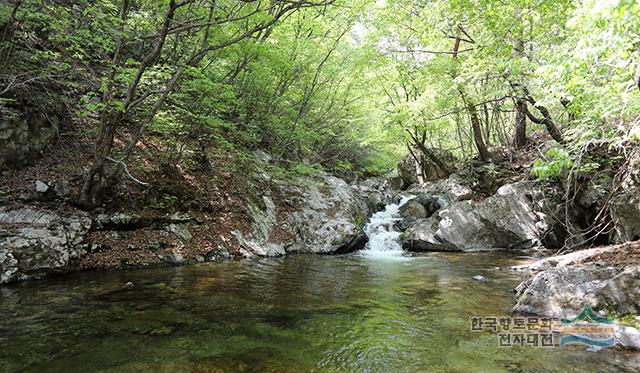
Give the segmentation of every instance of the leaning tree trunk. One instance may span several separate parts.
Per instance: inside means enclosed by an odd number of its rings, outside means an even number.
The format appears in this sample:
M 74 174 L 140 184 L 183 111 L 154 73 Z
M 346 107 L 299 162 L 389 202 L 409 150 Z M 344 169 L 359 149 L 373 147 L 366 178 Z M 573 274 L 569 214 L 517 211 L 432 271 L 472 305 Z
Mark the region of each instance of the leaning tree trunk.
M 409 134 L 414 145 L 420 150 L 422 154 L 437 166 L 444 173 L 448 176 L 452 173 L 451 170 L 444 161 L 437 156 L 434 152 L 425 145 L 426 139 L 426 131 L 422 131 L 420 135 L 418 128 L 415 126 L 413 132 L 406 130 Z M 410 151 L 416 160 L 420 163 L 419 157 L 415 156 L 409 144 L 407 145 Z
M 528 99 L 532 104 L 543 116 L 541 119 L 532 114 L 530 110 L 526 109 L 526 113 L 528 118 L 533 122 L 539 124 L 543 124 L 552 138 L 559 143 L 563 143 L 563 138 L 554 122 L 553 121 L 549 112 L 546 107 L 540 105 L 536 105 L 535 99 L 534 101 L 532 97 Z

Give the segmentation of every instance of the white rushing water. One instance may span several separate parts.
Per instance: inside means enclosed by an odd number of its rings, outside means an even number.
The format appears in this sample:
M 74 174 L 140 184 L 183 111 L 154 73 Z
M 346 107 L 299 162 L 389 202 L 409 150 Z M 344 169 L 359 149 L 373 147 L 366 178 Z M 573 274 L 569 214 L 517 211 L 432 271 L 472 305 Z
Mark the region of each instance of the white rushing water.
M 361 252 L 363 256 L 383 259 L 387 258 L 391 259 L 404 258 L 400 240 L 401 232 L 395 231 L 393 225 L 400 220 L 399 208 L 414 196 L 410 197 L 403 197 L 401 201 L 397 204 L 390 204 L 386 206 L 385 210 L 373 214 L 364 229 L 369 239 L 365 249 Z

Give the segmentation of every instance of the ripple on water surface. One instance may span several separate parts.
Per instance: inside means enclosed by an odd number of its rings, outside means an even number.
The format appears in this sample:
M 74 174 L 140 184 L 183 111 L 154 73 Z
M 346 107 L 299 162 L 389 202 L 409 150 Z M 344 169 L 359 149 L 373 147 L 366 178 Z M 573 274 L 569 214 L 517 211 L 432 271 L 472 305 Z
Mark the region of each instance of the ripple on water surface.
M 161 371 L 327 372 L 344 371 L 382 372 L 442 372 L 636 371 L 640 364 L 638 355 L 614 350 L 591 353 L 580 347 L 541 350 L 530 348 L 499 348 L 495 335 L 470 332 L 468 319 L 473 316 L 507 315 L 512 302 L 512 289 L 519 281 L 512 274 L 492 268 L 514 264 L 515 260 L 494 253 L 417 255 L 407 260 L 377 260 L 359 255 L 339 256 L 297 256 L 285 258 L 212 263 L 194 266 L 122 272 L 75 274 L 46 281 L 0 287 L 0 302 L 3 313 L 0 322 L 0 371 Z M 118 291 L 129 280 L 136 287 L 129 291 Z M 481 274 L 486 280 L 479 283 L 471 278 Z

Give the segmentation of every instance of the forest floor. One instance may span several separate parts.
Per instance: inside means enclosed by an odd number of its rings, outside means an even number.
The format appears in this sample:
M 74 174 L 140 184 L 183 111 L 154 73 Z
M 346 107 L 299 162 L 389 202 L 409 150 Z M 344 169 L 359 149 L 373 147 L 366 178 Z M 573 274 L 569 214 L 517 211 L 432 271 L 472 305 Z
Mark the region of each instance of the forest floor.
M 180 158 L 168 158 L 168 154 L 174 155 L 159 136 L 150 136 L 140 145 L 140 149 L 129 163 L 128 169 L 135 178 L 150 184 L 145 187 L 128 178 L 119 184 L 114 194 L 108 196 L 104 204 L 92 211 L 92 215 L 120 213 L 135 214 L 145 221 L 153 221 L 177 212 L 187 212 L 199 223 L 191 241 L 181 248 L 182 255 L 188 260 L 204 255 L 213 249 L 222 246 L 233 256 L 238 256 L 240 248 L 233 231 L 249 232 L 252 222 L 245 202 L 255 194 L 255 190 L 270 188 L 270 185 L 258 184 L 259 180 L 253 177 L 252 163 L 237 162 L 232 153 L 220 151 L 213 143 L 207 144 L 208 151 L 205 157 L 187 152 Z M 93 149 L 93 140 L 90 136 L 80 137 L 70 134 L 61 134 L 39 159 L 20 169 L 4 171 L 0 180 L 0 206 L 15 208 L 29 206 L 57 211 L 74 210 L 73 199 L 80 189 L 87 166 L 91 164 Z M 85 258 L 81 264 L 83 268 L 105 269 L 121 267 L 122 263 L 145 266 L 158 263 L 158 253 L 147 249 L 131 250 L 131 246 L 144 247 L 143 243 L 154 239 L 155 231 L 150 227 L 128 231 L 120 237 L 110 237 L 106 231 L 91 232 L 92 242 L 108 244 L 112 249 L 108 251 L 93 253 Z M 46 183 L 52 190 L 44 194 L 36 192 L 36 182 Z M 273 193 L 275 201 L 279 194 Z

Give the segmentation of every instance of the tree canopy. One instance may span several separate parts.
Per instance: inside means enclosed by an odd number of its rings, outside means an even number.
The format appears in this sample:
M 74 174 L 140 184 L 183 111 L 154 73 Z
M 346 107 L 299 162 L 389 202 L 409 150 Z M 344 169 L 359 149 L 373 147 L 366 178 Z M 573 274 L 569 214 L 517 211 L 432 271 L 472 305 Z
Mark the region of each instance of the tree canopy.
M 127 165 L 146 136 L 160 133 L 167 145 L 169 162 L 181 162 L 183 151 L 198 152 L 214 143 L 221 149 L 233 150 L 238 157 L 257 149 L 266 150 L 288 167 L 299 170 L 322 168 L 336 172 L 384 174 L 403 156 L 416 149 L 429 158 L 439 158 L 431 149 L 445 149 L 463 160 L 475 157 L 489 163 L 499 148 L 527 148 L 534 133 L 542 133 L 565 148 L 597 140 L 623 141 L 640 136 L 640 5 L 635 0 L 522 0 L 508 1 L 486 0 L 281 0 L 259 1 L 132 0 L 66 1 L 13 0 L 0 3 L 0 108 L 3 116 L 19 115 L 26 108 L 62 116 L 69 127 L 91 134 L 95 145 L 92 164 L 87 166 L 80 203 L 90 205 L 128 173 Z

